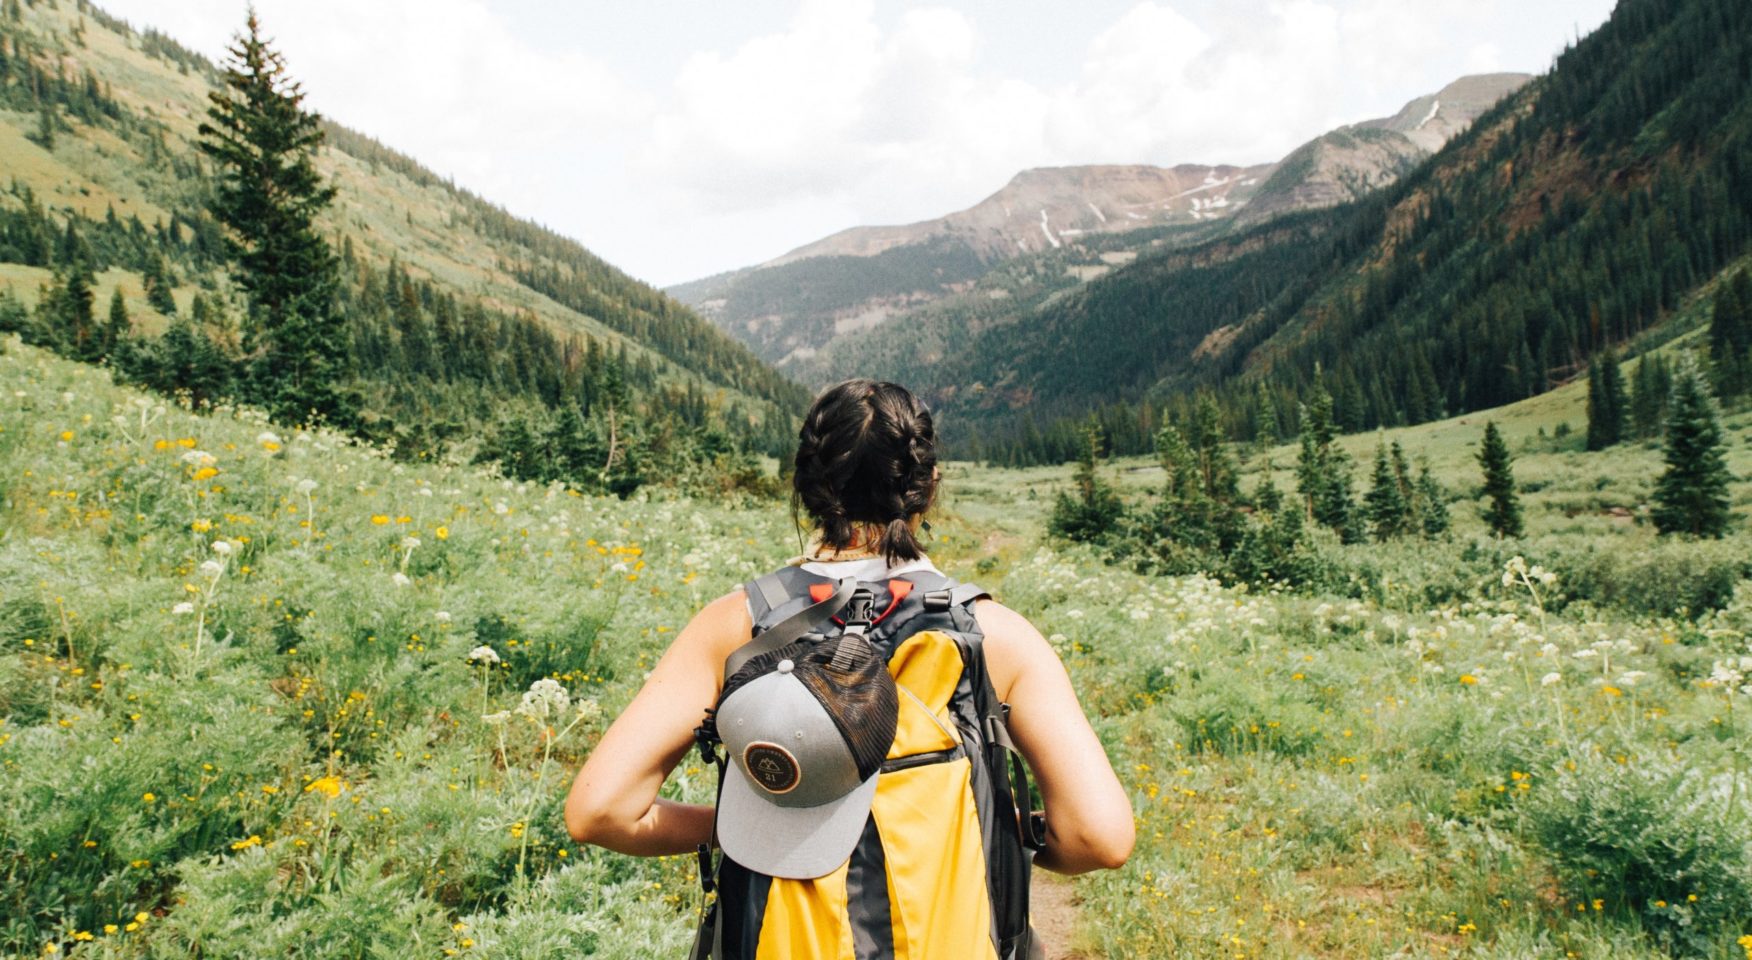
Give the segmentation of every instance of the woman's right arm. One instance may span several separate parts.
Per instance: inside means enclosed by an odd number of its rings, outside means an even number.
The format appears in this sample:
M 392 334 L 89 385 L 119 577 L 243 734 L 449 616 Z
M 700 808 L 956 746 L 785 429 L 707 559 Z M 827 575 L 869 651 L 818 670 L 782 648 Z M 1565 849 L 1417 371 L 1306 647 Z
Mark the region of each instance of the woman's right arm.
M 658 792 L 669 773 L 694 745 L 693 731 L 716 698 L 725 656 L 747 639 L 752 629 L 743 592 L 738 590 L 706 605 L 677 636 L 631 703 L 611 725 L 577 775 L 564 808 L 565 823 L 572 839 L 624 853 L 645 856 L 684 853 L 712 840 L 714 810 L 710 805 L 684 804 L 658 797 Z
M 1037 781 L 1046 810 L 1047 841 L 1034 863 L 1065 875 L 1119 867 L 1128 859 L 1135 841 L 1135 822 L 1129 799 L 1079 703 L 1064 666 L 1045 638 L 1024 617 L 993 601 L 983 601 L 975 606 L 976 619 L 986 636 L 988 667 L 997 695 L 1011 706 L 1008 729 Z

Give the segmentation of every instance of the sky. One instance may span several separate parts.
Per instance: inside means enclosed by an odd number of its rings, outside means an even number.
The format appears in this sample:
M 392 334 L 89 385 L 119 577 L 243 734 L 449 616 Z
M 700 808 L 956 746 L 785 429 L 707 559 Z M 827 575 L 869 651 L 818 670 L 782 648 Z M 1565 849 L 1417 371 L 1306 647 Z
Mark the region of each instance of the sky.
M 1611 0 L 860 0 L 258 0 L 257 13 L 315 110 L 397 149 L 511 212 L 559 230 L 640 279 L 664 286 L 760 262 L 849 226 L 914 222 L 971 206 L 1028 167 L 1090 163 L 1260 163 L 1338 125 L 1385 115 L 1467 73 L 1545 70 L 1562 47 L 1607 19 Z M 245 0 L 100 0 L 101 7 L 141 28 L 153 26 L 217 61 L 245 17 Z

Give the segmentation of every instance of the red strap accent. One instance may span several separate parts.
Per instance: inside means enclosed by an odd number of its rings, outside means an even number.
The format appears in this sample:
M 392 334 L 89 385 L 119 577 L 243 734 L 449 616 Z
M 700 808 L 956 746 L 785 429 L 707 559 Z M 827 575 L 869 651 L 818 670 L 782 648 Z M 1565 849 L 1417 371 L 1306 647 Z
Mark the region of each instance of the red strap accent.
M 832 583 L 817 583 L 809 585 L 809 593 L 811 600 L 818 603 L 825 601 L 834 595 L 837 585 Z
M 895 602 L 903 601 L 910 593 L 914 585 L 911 581 L 902 579 L 888 581 L 888 586 L 892 597 Z

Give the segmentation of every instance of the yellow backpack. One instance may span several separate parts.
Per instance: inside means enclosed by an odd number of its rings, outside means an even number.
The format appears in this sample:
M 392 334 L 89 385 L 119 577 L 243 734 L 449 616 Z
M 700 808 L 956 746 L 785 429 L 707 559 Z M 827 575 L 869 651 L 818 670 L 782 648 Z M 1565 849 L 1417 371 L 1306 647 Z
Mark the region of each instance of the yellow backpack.
M 987 674 L 981 634 L 970 605 L 987 593 L 930 571 L 913 572 L 882 582 L 836 581 L 791 566 L 747 584 L 755 638 L 726 661 L 726 677 L 755 656 L 795 643 L 835 639 L 850 622 L 883 655 L 900 696 L 896 735 L 879 772 L 869 817 L 850 859 L 828 875 L 802 880 L 766 876 L 700 847 L 700 874 L 707 901 L 691 958 L 701 960 L 1024 960 L 1038 952 L 1027 920 L 1031 860 L 1044 839 L 1044 820 L 1031 814 L 1027 771 L 1005 727 L 1008 705 L 998 701 Z M 719 766 L 721 792 L 726 761 L 711 717 L 695 732 L 703 755 Z

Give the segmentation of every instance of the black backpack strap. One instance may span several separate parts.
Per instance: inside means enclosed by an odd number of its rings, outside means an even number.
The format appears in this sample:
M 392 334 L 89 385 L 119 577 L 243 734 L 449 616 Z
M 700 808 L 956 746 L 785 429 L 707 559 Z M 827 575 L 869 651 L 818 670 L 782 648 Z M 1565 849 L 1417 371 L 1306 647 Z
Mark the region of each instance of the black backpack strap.
M 839 581 L 833 593 L 825 599 L 811 604 L 762 631 L 727 657 L 723 676 L 727 680 L 744 664 L 753 658 L 793 643 L 811 630 L 842 610 L 850 601 L 859 584 L 857 578 L 846 578 Z M 761 590 L 758 579 L 754 589 Z

